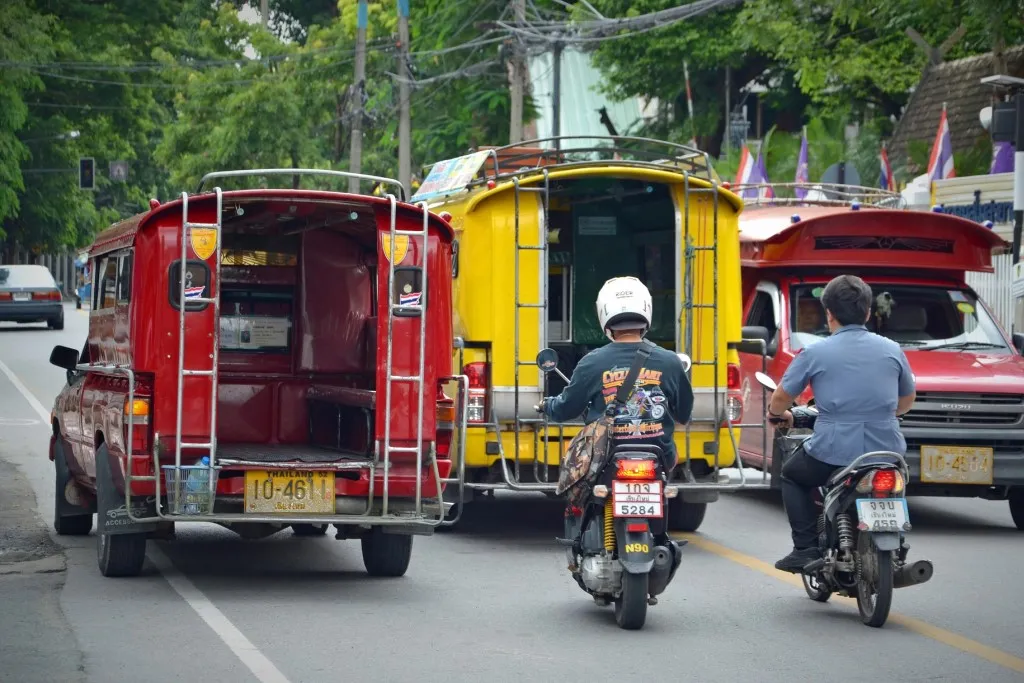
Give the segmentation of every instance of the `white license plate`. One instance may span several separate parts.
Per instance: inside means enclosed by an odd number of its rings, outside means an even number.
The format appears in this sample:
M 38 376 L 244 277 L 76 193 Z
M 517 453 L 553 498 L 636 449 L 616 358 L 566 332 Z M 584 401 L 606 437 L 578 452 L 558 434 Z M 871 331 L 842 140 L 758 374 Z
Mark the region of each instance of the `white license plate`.
M 859 521 L 867 526 L 868 530 L 872 532 L 904 532 L 904 526 L 909 520 L 909 513 L 905 498 L 892 498 L 890 499 L 860 499 L 856 500 Z
M 614 517 L 631 517 L 660 518 L 664 517 L 662 483 L 658 481 L 630 481 L 614 480 L 612 492 L 613 513 Z
M 31 299 L 31 294 L 27 292 L 14 292 L 13 295 L 13 301 L 27 301 Z

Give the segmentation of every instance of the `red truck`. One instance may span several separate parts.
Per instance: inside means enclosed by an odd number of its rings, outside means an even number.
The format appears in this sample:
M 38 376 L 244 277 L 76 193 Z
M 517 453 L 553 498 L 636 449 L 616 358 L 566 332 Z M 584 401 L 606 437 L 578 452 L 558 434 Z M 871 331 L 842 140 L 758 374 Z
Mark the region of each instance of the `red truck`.
M 778 382 L 795 355 L 829 334 L 819 296 L 825 284 L 837 274 L 852 273 L 865 279 L 875 296 L 868 329 L 898 342 L 906 354 L 916 380 L 917 400 L 902 422 L 911 474 L 909 495 L 972 497 L 1008 501 L 1015 524 L 1024 530 L 1024 334 L 1007 335 L 987 306 L 965 282 L 965 272 L 992 272 L 992 251 L 1006 247 L 1004 240 L 980 224 L 951 215 L 848 203 L 749 206 L 740 216 L 745 340 L 763 340 L 767 353 L 741 353 L 743 403 L 756 415 L 764 413 L 763 394 L 753 375 L 763 369 Z M 747 429 L 741 435 L 741 460 L 756 467 L 771 467 L 772 455 L 761 430 Z M 797 402 L 804 403 L 812 396 L 809 387 Z
M 96 512 L 99 568 L 104 576 L 136 575 L 142 567 L 148 536 L 184 522 L 215 522 L 253 539 L 291 527 L 298 536 L 322 536 L 333 523 L 339 538 L 359 538 L 367 572 L 381 577 L 405 574 L 414 535 L 429 535 L 444 519 L 443 489 L 453 471 L 453 437 L 469 380 L 451 376 L 453 231 L 444 218 L 398 198 L 298 189 L 245 189 L 226 191 L 216 189 L 161 204 L 153 199 L 150 211 L 112 226 L 97 237 L 89 252 L 93 282 L 88 337 L 81 351 L 58 345 L 50 361 L 67 371 L 67 385 L 54 401 L 50 455 L 55 464 L 55 529 L 61 535 L 88 535 Z M 352 175 L 335 171 L 270 170 L 218 172 L 203 178 L 282 175 Z M 453 400 L 444 390 L 455 383 L 459 392 Z

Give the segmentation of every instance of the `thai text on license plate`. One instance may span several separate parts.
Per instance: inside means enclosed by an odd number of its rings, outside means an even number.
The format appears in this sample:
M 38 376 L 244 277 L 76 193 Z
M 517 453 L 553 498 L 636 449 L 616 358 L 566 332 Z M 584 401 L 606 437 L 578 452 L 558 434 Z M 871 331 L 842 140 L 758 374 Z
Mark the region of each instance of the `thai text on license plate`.
M 660 518 L 664 516 L 662 482 L 658 481 L 623 481 L 615 480 L 613 484 L 612 494 L 613 512 L 614 517 L 635 517 Z
M 904 526 L 909 520 L 909 513 L 905 498 L 892 498 L 890 499 L 860 499 L 856 501 L 859 521 L 866 526 L 869 531 L 876 532 L 904 532 Z

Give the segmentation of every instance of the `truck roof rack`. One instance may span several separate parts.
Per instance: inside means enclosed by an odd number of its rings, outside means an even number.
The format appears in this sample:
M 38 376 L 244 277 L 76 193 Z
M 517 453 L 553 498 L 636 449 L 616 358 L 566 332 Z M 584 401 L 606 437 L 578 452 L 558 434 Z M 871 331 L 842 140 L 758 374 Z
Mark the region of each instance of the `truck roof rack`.
M 403 202 L 407 200 L 408 195 L 405 187 L 399 180 L 385 177 L 366 174 L 324 169 L 292 168 L 275 168 L 273 169 L 256 169 L 219 171 L 208 173 L 201 178 L 196 190 L 197 194 L 201 192 L 204 185 L 208 180 L 219 178 L 253 176 L 287 175 L 296 176 L 308 175 L 317 176 L 326 176 L 350 179 L 355 179 L 396 186 L 399 191 L 398 199 Z
M 731 190 L 742 198 L 746 206 L 846 206 L 856 203 L 863 205 L 891 209 L 907 209 L 907 202 L 900 193 L 887 190 L 856 185 L 842 184 L 801 182 L 797 183 L 774 183 L 732 185 Z M 803 197 L 796 196 L 799 189 L 805 193 Z M 756 190 L 756 195 L 752 197 L 744 196 Z M 774 196 L 766 196 L 769 188 Z

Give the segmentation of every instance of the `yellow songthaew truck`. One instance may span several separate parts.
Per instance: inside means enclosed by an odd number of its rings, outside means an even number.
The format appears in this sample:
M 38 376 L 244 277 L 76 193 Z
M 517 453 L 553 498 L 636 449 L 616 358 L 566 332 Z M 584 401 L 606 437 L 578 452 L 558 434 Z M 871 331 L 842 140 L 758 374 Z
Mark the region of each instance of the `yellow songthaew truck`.
M 553 492 L 561 455 L 583 423 L 550 424 L 532 409 L 544 395 L 557 395 L 565 385 L 556 373 L 542 374 L 534 360 L 540 348 L 551 347 L 558 351 L 560 368 L 568 377 L 585 353 L 609 342 L 598 322 L 594 300 L 602 284 L 611 277 L 633 275 L 648 285 L 654 299 L 654 319 L 647 338 L 665 348 L 689 355 L 695 400 L 691 423 L 676 428 L 679 465 L 673 476 L 681 485 L 680 499 L 669 504 L 670 524 L 676 530 L 696 530 L 707 507 L 731 481 L 720 469 L 734 466 L 743 410 L 738 349 L 741 336 L 741 288 L 738 234 L 739 197 L 718 184 L 706 155 L 692 148 L 641 138 L 586 138 L 563 137 L 483 150 L 434 164 L 412 201 L 427 201 L 431 209 L 449 219 L 457 237 L 453 284 L 456 365 L 470 380 L 463 503 L 475 493 L 501 488 Z

